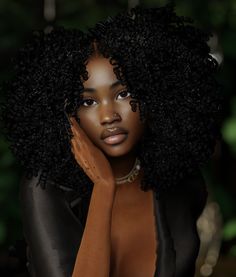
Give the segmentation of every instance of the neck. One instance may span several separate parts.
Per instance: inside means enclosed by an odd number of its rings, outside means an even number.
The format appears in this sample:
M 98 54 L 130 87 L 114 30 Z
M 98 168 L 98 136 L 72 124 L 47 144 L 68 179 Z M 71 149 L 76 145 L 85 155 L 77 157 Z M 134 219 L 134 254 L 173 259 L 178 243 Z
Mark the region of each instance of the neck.
M 132 151 L 125 155 L 118 157 L 107 157 L 107 158 L 109 161 L 115 178 L 119 178 L 124 176 L 128 174 L 130 172 L 134 165 L 136 159 L 136 155 L 135 151 Z

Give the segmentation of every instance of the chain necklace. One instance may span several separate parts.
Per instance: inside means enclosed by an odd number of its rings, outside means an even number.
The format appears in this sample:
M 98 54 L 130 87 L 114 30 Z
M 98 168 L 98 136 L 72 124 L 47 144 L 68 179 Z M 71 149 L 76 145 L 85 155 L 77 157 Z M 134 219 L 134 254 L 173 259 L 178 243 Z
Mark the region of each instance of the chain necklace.
M 128 182 L 130 183 L 134 181 L 137 175 L 138 175 L 141 168 L 139 159 L 137 158 L 136 157 L 135 163 L 133 167 L 130 172 L 126 175 L 122 177 L 118 178 L 115 178 L 116 183 L 117 185 L 122 184 Z

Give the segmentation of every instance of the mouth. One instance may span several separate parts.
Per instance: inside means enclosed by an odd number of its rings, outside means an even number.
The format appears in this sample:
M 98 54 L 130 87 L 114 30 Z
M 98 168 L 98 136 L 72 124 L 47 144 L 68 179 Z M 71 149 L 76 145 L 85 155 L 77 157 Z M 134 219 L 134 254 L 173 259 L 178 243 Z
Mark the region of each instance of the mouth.
M 127 137 L 128 131 L 121 127 L 111 127 L 104 130 L 101 135 L 101 139 L 107 144 L 110 145 L 119 144 L 123 142 Z
M 114 145 L 119 144 L 126 140 L 126 139 L 128 135 L 127 133 L 119 133 L 121 134 L 112 135 L 105 138 L 103 140 L 106 144 L 110 145 Z

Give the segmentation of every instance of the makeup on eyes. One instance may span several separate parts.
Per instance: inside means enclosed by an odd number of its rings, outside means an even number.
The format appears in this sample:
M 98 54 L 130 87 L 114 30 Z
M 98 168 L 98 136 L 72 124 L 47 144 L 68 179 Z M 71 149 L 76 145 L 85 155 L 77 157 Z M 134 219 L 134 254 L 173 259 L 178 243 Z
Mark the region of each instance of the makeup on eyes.
M 81 105 L 87 107 L 92 105 L 87 105 L 87 106 L 83 104 L 87 102 L 85 101 L 91 101 L 89 100 L 93 101 L 97 101 L 91 98 L 86 98 L 86 97 L 85 95 L 84 97 L 82 93 L 83 98 L 82 97 L 81 104 Z M 123 93 L 126 92 L 127 94 L 127 96 L 126 96 L 121 99 L 125 99 L 129 97 L 130 97 L 130 91 L 129 93 L 127 89 L 124 89 L 120 91 L 117 93 L 117 97 L 118 96 Z

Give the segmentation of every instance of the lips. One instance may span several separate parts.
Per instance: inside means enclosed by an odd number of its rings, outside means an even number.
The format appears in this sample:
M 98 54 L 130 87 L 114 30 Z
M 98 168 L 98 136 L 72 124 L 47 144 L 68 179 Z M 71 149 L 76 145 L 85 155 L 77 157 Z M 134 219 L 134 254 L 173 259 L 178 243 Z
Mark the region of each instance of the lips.
M 125 141 L 128 135 L 123 133 L 122 134 L 112 135 L 114 136 L 109 136 L 103 140 L 106 144 L 111 145 L 116 145 L 121 143 Z
M 102 132 L 101 139 L 103 139 L 103 140 L 107 138 L 107 137 L 114 136 L 120 134 L 126 134 L 128 133 L 125 129 L 116 127 L 114 128 L 108 128 Z

